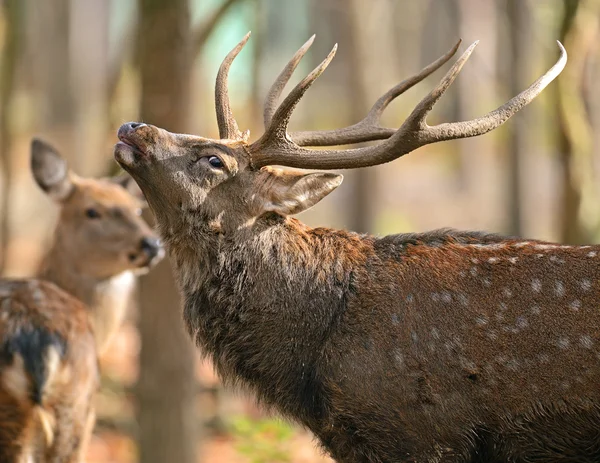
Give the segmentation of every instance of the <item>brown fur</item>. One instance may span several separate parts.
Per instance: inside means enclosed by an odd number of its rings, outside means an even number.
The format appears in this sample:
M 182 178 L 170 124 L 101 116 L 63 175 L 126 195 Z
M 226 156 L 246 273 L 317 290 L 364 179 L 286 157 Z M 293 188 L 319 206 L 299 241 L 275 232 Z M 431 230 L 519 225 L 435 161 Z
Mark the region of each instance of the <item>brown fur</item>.
M 81 462 L 96 419 L 91 400 L 98 383 L 97 355 L 101 354 L 122 322 L 135 282 L 134 272 L 145 271 L 161 257 L 158 241 L 140 216 L 143 201 L 128 191 L 131 182 L 125 177 L 93 180 L 80 178 L 69 171 L 64 161 L 53 148 L 36 139 L 32 145 L 32 171 L 37 182 L 44 191 L 61 206 L 53 243 L 45 259 L 40 273 L 43 280 L 0 281 L 0 462 Z
M 420 234 L 393 235 L 382 238 L 323 228 L 312 229 L 287 216 L 315 203 L 339 184 L 338 175 L 253 169 L 245 145 L 175 134 L 142 123 L 121 126 L 115 157 L 140 185 L 157 217 L 184 296 L 184 318 L 189 331 L 203 351 L 212 358 L 221 377 L 253 390 L 261 401 L 312 430 L 326 450 L 339 462 L 600 462 L 600 246 L 566 246 L 479 233 L 443 230 Z M 222 158 L 224 167 L 218 167 L 213 155 Z
M 40 280 L 5 280 L 0 282 L 0 338 L 2 342 L 0 356 L 0 462 L 11 462 L 24 461 L 28 455 L 35 461 L 56 462 L 82 462 L 82 441 L 87 438 L 85 426 L 91 410 L 91 400 L 98 384 L 98 374 L 95 344 L 86 310 L 82 303 L 54 285 Z M 25 358 L 38 367 L 43 363 L 48 369 L 37 376 L 24 365 Z M 48 352 L 53 349 L 58 352 L 57 363 L 51 367 Z M 57 344 L 43 345 L 38 341 L 45 336 L 52 337 Z

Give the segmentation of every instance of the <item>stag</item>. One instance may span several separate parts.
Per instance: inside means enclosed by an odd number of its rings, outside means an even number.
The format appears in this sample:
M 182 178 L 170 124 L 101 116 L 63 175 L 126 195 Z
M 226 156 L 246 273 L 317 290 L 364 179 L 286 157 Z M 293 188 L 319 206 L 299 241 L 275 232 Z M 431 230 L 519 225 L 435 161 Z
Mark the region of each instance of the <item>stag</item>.
M 143 123 L 126 123 L 119 128 L 115 158 L 140 186 L 156 216 L 184 298 L 183 315 L 188 331 L 225 380 L 251 389 L 262 403 L 312 430 L 325 450 L 338 462 L 600 461 L 600 257 L 600 247 L 559 245 L 482 233 L 448 230 L 377 237 L 326 228 L 310 228 L 290 216 L 313 206 L 342 183 L 340 174 L 277 168 L 338 169 L 366 167 L 391 161 L 427 144 L 483 134 L 499 126 L 536 97 L 562 71 L 567 55 L 561 44 L 559 61 L 530 87 L 487 115 L 470 121 L 427 125 L 426 116 L 453 81 L 477 44 L 471 45 L 432 91 L 424 97 L 398 129 L 384 128 L 378 120 L 391 100 L 425 78 L 453 56 L 459 45 L 412 77 L 383 94 L 363 120 L 343 129 L 288 133 L 288 120 L 300 99 L 333 58 L 335 49 L 277 105 L 285 84 L 312 42 L 308 41 L 289 62 L 268 92 L 264 111 L 265 133 L 253 143 L 240 131 L 231 111 L 227 90 L 228 68 L 247 40 L 248 35 L 225 57 L 216 79 L 216 106 L 220 140 L 175 133 Z M 345 145 L 381 139 L 380 144 L 352 149 L 310 150 L 309 146 Z

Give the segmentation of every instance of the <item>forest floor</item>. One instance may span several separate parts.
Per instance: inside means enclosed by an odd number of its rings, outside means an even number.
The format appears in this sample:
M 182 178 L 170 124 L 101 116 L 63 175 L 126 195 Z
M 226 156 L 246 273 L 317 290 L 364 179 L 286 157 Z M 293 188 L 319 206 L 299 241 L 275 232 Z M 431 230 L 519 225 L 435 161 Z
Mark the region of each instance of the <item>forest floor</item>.
M 332 461 L 321 453 L 310 433 L 261 412 L 250 398 L 222 390 L 209 362 L 198 360 L 197 371 L 199 381 L 202 385 L 220 390 L 218 395 L 205 394 L 198 401 L 198 416 L 208 420 L 215 417 L 215 410 L 220 410 L 219 417 L 227 423 L 224 431 L 218 433 L 206 431 L 203 438 L 198 437 L 198 462 L 210 463 L 328 463 Z M 138 370 L 137 357 L 139 350 L 138 334 L 134 324 L 130 321 L 121 329 L 106 355 L 100 360 L 103 373 L 103 385 L 96 401 L 97 416 L 105 422 L 111 418 L 121 423 L 127 423 L 127 428 L 135 428 L 135 408 L 130 391 L 137 379 Z M 90 444 L 86 462 L 91 463 L 136 463 L 138 459 L 135 442 L 130 436 L 98 425 Z

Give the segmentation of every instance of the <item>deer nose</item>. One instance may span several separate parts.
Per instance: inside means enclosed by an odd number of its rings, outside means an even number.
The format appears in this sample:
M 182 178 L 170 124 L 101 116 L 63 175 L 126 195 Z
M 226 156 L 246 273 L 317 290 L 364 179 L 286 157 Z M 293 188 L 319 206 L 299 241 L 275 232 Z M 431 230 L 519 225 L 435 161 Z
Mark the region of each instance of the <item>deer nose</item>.
M 138 122 L 127 122 L 129 123 L 122 124 L 118 131 L 118 137 L 127 136 L 125 135 L 131 134 L 141 127 L 146 126 L 146 124 Z
M 141 248 L 143 252 L 147 254 L 150 259 L 155 258 L 161 251 L 161 243 L 159 239 L 152 237 L 144 237 L 141 241 Z

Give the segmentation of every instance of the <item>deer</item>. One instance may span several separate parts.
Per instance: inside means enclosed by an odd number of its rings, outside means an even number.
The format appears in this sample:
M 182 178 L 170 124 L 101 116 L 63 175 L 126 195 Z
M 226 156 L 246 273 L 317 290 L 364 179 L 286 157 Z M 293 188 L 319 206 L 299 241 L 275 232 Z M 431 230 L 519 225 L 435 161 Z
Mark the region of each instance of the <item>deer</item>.
M 31 169 L 38 186 L 61 208 L 53 239 L 36 278 L 0 280 L 0 462 L 79 462 L 84 460 L 86 448 L 93 429 L 95 416 L 92 400 L 99 383 L 98 362 L 125 318 L 127 305 L 134 290 L 137 275 L 145 273 L 161 259 L 164 253 L 160 241 L 140 215 L 145 202 L 139 189 L 128 175 L 96 179 L 80 177 L 70 171 L 66 162 L 52 146 L 42 140 L 34 139 L 31 146 Z
M 312 431 L 323 450 L 337 462 L 600 462 L 600 246 L 571 246 L 482 232 L 445 229 L 380 237 L 321 227 L 311 228 L 292 216 L 316 204 L 341 184 L 342 176 L 329 170 L 367 167 L 387 163 L 428 144 L 481 135 L 497 128 L 531 101 L 563 70 L 568 57 L 561 43 L 558 61 L 527 89 L 484 116 L 468 121 L 427 125 L 426 116 L 455 79 L 478 42 L 467 48 L 439 83 L 416 106 L 399 129 L 385 128 L 379 120 L 388 103 L 445 64 L 459 48 L 460 41 L 440 58 L 382 95 L 363 120 L 342 129 L 288 132 L 288 123 L 295 106 L 333 58 L 336 48 L 279 103 L 284 87 L 315 36 L 302 46 L 280 73 L 265 97 L 264 132 L 255 142 L 239 129 L 230 105 L 227 87 L 229 67 L 249 38 L 248 34 L 223 60 L 216 77 L 215 100 L 219 139 L 170 132 L 147 123 L 129 122 L 119 127 L 114 159 L 137 181 L 158 221 L 158 229 L 174 268 L 183 302 L 182 313 L 188 332 L 227 384 L 246 388 L 266 407 Z M 355 148 L 310 149 L 367 142 L 377 143 Z

